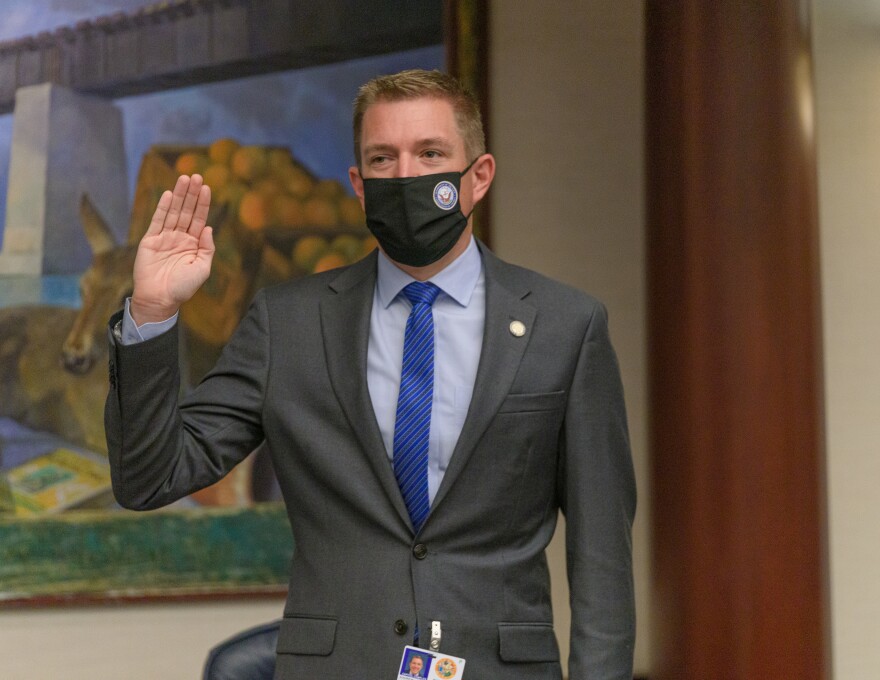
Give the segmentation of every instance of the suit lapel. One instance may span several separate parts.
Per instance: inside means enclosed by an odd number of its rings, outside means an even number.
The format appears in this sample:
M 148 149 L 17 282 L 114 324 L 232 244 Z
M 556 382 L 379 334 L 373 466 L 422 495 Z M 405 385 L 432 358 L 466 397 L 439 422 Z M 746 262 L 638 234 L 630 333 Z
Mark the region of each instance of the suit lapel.
M 432 504 L 432 512 L 438 506 L 464 467 L 477 444 L 509 392 L 528 343 L 537 311 L 526 299 L 530 291 L 517 282 L 515 277 L 508 275 L 509 267 L 480 244 L 485 269 L 486 291 L 486 313 L 483 342 L 472 398 L 466 419 L 443 480 Z M 520 337 L 513 336 L 510 326 L 513 321 L 520 321 L 525 327 L 525 334 Z
M 409 516 L 390 465 L 372 405 L 367 380 L 367 355 L 371 313 L 376 277 L 376 251 L 371 255 L 345 270 L 329 284 L 335 294 L 322 299 L 320 309 L 326 363 L 333 389 L 351 426 L 393 505 L 406 523 L 410 524 Z

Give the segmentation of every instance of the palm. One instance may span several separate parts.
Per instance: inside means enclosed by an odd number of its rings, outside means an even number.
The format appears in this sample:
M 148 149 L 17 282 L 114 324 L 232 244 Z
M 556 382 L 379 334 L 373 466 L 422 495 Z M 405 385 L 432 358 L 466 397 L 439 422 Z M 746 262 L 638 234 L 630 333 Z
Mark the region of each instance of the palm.
M 147 232 L 139 244 L 134 267 L 134 292 L 132 296 L 132 313 L 137 323 L 160 320 L 173 315 L 182 304 L 191 298 L 208 277 L 214 250 L 211 228 L 206 223 L 210 200 L 210 191 L 198 174 L 191 177 L 180 176 L 173 192 L 167 191 L 162 195 Z
M 173 305 L 185 301 L 191 297 L 207 277 L 210 271 L 210 259 L 199 254 L 198 239 L 186 232 L 174 231 L 170 232 L 164 231 L 158 234 L 146 234 L 140 245 L 134 267 L 134 281 L 138 292 L 146 297 L 161 300 L 167 297 L 166 304 Z

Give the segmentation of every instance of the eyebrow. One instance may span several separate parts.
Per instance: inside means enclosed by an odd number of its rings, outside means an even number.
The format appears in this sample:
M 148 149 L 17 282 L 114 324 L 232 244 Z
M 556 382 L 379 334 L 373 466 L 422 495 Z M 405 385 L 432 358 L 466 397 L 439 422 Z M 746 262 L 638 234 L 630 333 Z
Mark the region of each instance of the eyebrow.
M 420 140 L 415 145 L 420 148 L 431 147 L 438 147 L 444 150 L 451 150 L 455 145 L 447 139 L 442 137 L 433 137 Z M 364 155 L 367 155 L 379 152 L 392 152 L 397 150 L 397 147 L 391 144 L 381 143 L 367 145 L 363 150 Z
M 446 138 L 440 137 L 434 137 L 421 140 L 418 142 L 418 146 L 423 147 L 439 147 L 449 149 L 454 148 L 454 143 Z

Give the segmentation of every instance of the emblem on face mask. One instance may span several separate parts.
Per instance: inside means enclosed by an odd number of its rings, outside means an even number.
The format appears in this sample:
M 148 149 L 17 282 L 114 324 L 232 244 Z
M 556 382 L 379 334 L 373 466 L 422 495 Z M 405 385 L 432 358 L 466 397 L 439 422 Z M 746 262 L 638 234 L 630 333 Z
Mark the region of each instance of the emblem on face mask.
M 435 204 L 440 208 L 444 210 L 450 210 L 456 206 L 458 197 L 456 187 L 450 182 L 445 180 L 438 183 L 433 190 L 433 199 Z

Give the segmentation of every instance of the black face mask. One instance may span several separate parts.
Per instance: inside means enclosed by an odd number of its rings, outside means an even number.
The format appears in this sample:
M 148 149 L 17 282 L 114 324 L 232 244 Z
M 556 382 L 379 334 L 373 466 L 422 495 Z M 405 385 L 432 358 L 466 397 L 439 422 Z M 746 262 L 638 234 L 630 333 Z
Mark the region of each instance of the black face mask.
M 476 159 L 463 171 L 439 173 L 415 177 L 363 179 L 365 209 L 367 226 L 389 258 L 407 266 L 420 267 L 436 262 L 452 249 L 467 225 L 468 217 L 461 212 L 459 205 L 460 180 L 471 168 Z

